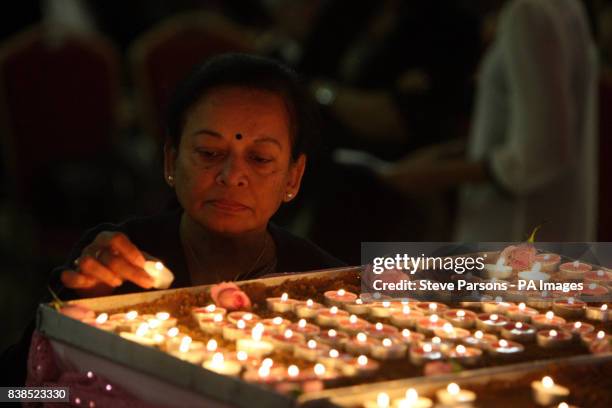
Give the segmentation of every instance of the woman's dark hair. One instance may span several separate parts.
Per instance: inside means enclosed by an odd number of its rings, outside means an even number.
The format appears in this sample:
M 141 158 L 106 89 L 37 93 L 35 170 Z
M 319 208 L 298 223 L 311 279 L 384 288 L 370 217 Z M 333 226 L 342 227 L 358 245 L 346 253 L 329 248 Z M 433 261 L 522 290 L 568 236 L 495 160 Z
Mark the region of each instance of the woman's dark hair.
M 317 126 L 318 118 L 316 107 L 307 90 L 296 73 L 284 65 L 272 59 L 246 54 L 230 53 L 216 56 L 199 65 L 195 69 L 177 88 L 168 106 L 167 115 L 167 141 L 173 146 L 178 148 L 185 119 L 188 110 L 213 88 L 221 86 L 239 86 L 247 88 L 268 91 L 278 94 L 283 97 L 290 118 L 291 156 L 294 161 L 302 154 L 306 153 L 313 139 L 317 136 L 318 130 Z

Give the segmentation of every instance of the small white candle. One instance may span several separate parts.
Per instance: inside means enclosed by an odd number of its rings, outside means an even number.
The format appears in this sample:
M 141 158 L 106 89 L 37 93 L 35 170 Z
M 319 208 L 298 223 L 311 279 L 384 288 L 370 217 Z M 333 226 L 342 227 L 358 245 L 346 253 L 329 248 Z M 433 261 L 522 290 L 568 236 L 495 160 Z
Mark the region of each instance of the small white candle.
M 545 348 L 559 348 L 567 346 L 571 343 L 573 339 L 573 335 L 567 331 L 561 330 L 549 329 L 551 330 L 544 330 L 538 331 L 537 336 L 537 342 L 540 347 Z
M 604 304 L 600 306 L 588 306 L 586 310 L 586 317 L 591 320 L 598 321 L 607 322 L 609 319 L 609 308 L 607 304 Z
M 251 332 L 251 338 L 242 338 L 237 340 L 236 345 L 236 349 L 239 351 L 243 351 L 256 358 L 262 358 L 272 353 L 273 347 L 272 343 L 262 340 L 262 336 L 264 331 L 264 325 L 261 323 L 257 323 Z
M 450 383 L 446 388 L 436 391 L 436 396 L 441 403 L 445 405 L 452 406 L 457 405 L 466 406 L 472 403 L 476 400 L 476 395 L 473 391 L 462 389 L 455 383 Z
M 294 306 L 294 310 L 296 314 L 299 318 L 305 318 L 310 319 L 315 318 L 319 310 L 324 307 L 319 303 L 314 302 L 312 299 L 309 299 L 305 302 L 296 302 Z
M 554 383 L 553 379 L 548 376 L 544 376 L 541 381 L 533 381 L 531 384 L 534 400 L 540 405 L 547 406 L 558 403 L 568 397 L 570 393 L 569 389 Z
M 355 302 L 358 297 L 356 294 L 345 290 L 346 289 L 340 289 L 336 291 L 334 290 L 324 292 L 324 297 L 327 304 L 331 306 L 341 306 Z
M 559 329 L 562 325 L 566 323 L 565 319 L 554 315 L 553 311 L 549 311 L 545 314 L 540 314 L 532 317 L 532 322 L 536 328 L 541 330 L 548 329 Z
M 212 359 L 204 362 L 203 367 L 209 370 L 220 374 L 232 376 L 237 376 L 241 372 L 242 368 L 241 364 L 235 361 L 225 360 L 223 354 L 218 352 L 213 355 Z
M 414 388 L 410 388 L 406 391 L 404 399 L 395 399 L 393 402 L 393 408 L 430 408 L 434 405 L 431 399 L 419 396 L 418 392 Z
M 390 399 L 388 394 L 384 392 L 382 392 L 377 394 L 377 396 L 376 401 L 372 401 L 366 400 L 364 404 L 364 408 L 389 408 L 390 406 Z
M 165 289 L 169 288 L 172 283 L 174 279 L 174 275 L 169 269 L 165 267 L 163 263 L 158 261 L 146 261 L 144 266 L 144 270 L 148 273 L 153 280 L 153 287 L 157 289 Z

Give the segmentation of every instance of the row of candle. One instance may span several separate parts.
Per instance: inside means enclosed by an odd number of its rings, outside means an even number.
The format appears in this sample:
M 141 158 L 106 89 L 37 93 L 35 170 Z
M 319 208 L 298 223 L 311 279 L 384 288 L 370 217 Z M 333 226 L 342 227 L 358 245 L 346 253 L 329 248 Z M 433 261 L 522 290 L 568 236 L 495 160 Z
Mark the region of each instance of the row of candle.
M 538 405 L 545 406 L 550 406 L 553 404 L 559 404 L 557 408 L 569 408 L 568 404 L 562 401 L 568 397 L 570 393 L 568 388 L 555 383 L 551 377 L 545 376 L 541 380 L 532 382 L 531 386 L 533 398 Z M 381 392 L 377 394 L 376 400 L 366 400 L 363 405 L 366 408 L 430 408 L 434 406 L 432 399 L 426 397 L 420 396 L 414 388 L 409 388 L 405 393 L 403 398 L 398 398 L 391 400 L 390 396 L 385 392 Z M 454 407 L 459 406 L 465 408 L 473 406 L 477 398 L 476 392 L 466 389 L 462 389 L 457 383 L 449 383 L 446 388 L 439 389 L 435 393 L 436 398 L 441 406 L 450 407 Z

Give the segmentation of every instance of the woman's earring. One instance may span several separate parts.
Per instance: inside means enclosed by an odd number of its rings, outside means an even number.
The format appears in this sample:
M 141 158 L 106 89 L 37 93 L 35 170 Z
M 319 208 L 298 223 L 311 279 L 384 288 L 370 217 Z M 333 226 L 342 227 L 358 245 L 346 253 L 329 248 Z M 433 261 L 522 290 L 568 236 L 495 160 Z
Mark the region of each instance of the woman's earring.
M 171 186 L 173 186 L 174 182 L 174 177 L 172 175 L 168 175 L 167 178 L 168 184 Z
M 293 193 L 287 193 L 286 196 L 288 201 L 292 199 L 294 195 Z

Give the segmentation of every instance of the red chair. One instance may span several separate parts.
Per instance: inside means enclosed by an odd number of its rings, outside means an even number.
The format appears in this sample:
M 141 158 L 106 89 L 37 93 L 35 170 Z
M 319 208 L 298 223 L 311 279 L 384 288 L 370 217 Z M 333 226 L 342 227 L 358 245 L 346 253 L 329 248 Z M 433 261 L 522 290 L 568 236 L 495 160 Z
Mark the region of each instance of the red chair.
M 7 167 L 5 180 L 9 181 L 8 191 L 17 208 L 26 213 L 36 207 L 53 207 L 58 197 L 40 197 L 41 185 L 46 188 L 49 175 L 63 164 L 77 161 L 86 162 L 89 158 L 111 149 L 115 127 L 115 113 L 119 92 L 119 59 L 113 48 L 105 39 L 91 35 L 85 37 L 68 34 L 52 36 L 49 27 L 34 26 L 4 41 L 0 46 L 0 131 L 6 138 L 3 150 L 5 154 Z M 55 235 L 42 240 L 52 245 L 64 246 L 61 237 L 65 230 L 60 228 Z M 41 228 L 43 235 L 52 231 L 47 228 Z M 69 234 L 65 241 L 74 241 L 74 236 Z
M 214 55 L 226 52 L 252 52 L 252 41 L 245 31 L 221 16 L 205 12 L 181 14 L 169 18 L 138 38 L 130 49 L 130 60 L 140 120 L 145 131 L 159 143 L 163 138 L 165 111 L 168 101 L 174 88 L 191 70 L 197 64 Z

